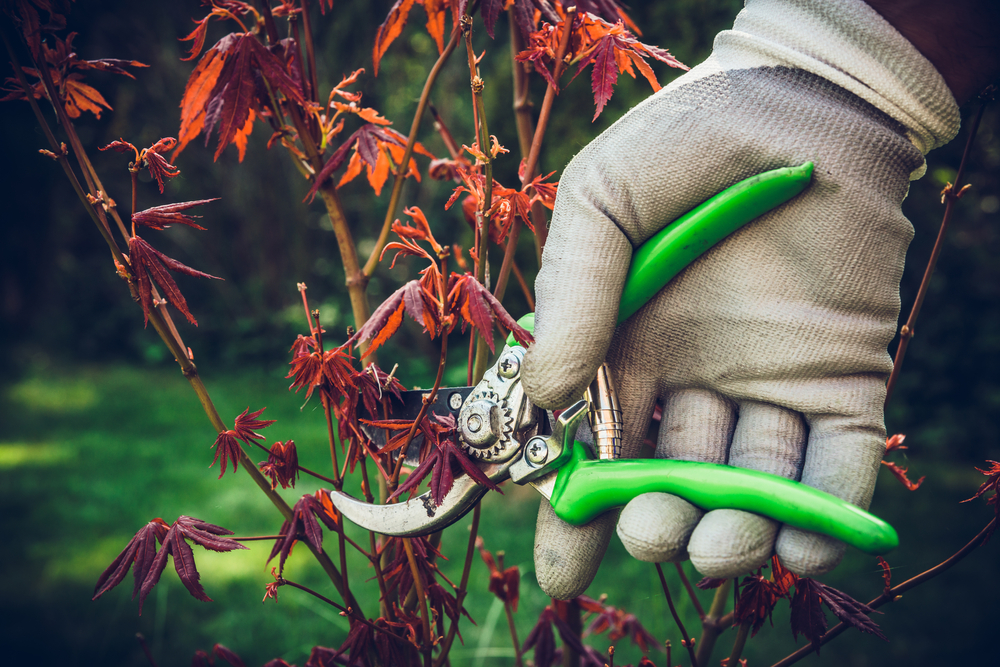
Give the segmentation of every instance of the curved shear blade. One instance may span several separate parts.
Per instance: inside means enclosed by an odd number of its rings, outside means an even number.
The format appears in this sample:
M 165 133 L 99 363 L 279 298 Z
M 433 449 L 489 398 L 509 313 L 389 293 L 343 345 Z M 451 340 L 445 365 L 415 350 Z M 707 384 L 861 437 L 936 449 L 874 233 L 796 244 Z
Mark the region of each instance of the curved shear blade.
M 440 504 L 434 504 L 430 491 L 404 502 L 382 505 L 369 504 L 342 492 L 330 491 L 330 498 L 335 507 L 347 518 L 363 528 L 387 535 L 413 537 L 427 535 L 453 524 L 470 511 L 488 490 L 466 474 L 454 479 L 453 485 Z M 501 463 L 478 463 L 488 478 L 498 484 L 506 479 L 512 461 Z

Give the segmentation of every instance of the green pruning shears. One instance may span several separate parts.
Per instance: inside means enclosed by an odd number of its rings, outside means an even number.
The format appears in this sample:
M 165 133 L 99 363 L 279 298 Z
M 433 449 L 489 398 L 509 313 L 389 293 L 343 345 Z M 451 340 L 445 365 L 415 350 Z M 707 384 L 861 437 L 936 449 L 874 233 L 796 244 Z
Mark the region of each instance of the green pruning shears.
M 718 464 L 661 459 L 620 459 L 621 415 L 606 366 L 602 366 L 583 399 L 562 412 L 547 434 L 545 413 L 531 404 L 521 388 L 520 369 L 525 350 L 510 337 L 498 359 L 475 387 L 440 389 L 429 411 L 456 416 L 461 444 L 487 478 L 497 484 L 509 478 L 516 484 L 531 484 L 547 499 L 560 519 L 580 526 L 648 491 L 675 494 L 706 510 L 729 508 L 754 512 L 795 527 L 828 535 L 870 554 L 884 554 L 899 544 L 895 530 L 882 520 L 830 494 L 776 475 Z M 619 324 L 632 315 L 687 265 L 735 230 L 800 193 L 810 182 L 814 165 L 771 170 L 737 183 L 676 220 L 634 252 L 619 308 Z M 474 507 L 488 489 L 464 474 L 438 504 L 429 492 L 401 503 L 382 505 L 367 504 L 341 492 L 331 491 L 331 501 L 343 515 L 364 528 L 392 536 L 424 536 L 454 523 Z M 416 418 L 426 392 L 404 392 L 403 417 Z M 575 439 L 577 428 L 589 414 L 596 450 Z M 533 314 L 519 321 L 524 328 L 533 329 Z

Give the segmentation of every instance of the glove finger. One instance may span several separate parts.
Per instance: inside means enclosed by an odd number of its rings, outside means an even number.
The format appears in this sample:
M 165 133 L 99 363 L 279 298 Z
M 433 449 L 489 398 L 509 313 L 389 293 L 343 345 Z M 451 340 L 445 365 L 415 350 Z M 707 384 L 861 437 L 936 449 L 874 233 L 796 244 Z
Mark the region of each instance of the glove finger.
M 540 505 L 536 527 L 534 550 L 534 558 L 537 581 L 542 590 L 551 597 L 562 600 L 572 599 L 583 593 L 592 581 L 608 546 L 618 512 L 609 512 L 582 526 L 573 526 L 563 521 L 557 516 L 548 502 L 543 500 Z
M 693 565 L 704 575 L 719 578 L 734 577 L 759 567 L 771 556 L 780 523 L 762 516 L 739 510 L 718 510 L 708 512 L 692 533 L 688 548 Z M 741 403 L 728 463 L 735 466 L 753 469 L 793 479 L 798 478 L 804 456 L 807 433 L 806 423 L 800 414 L 771 404 L 746 401 Z
M 561 201 L 569 202 L 557 208 L 546 244 L 544 260 L 535 282 L 536 297 L 535 342 L 529 349 L 523 362 L 521 378 L 526 393 L 536 405 L 549 409 L 564 408 L 580 397 L 606 355 L 615 328 L 621 292 L 632 255 L 632 245 L 617 226 L 591 204 L 589 196 L 566 197 L 560 192 Z
M 546 594 L 557 599 L 572 599 L 585 591 L 595 575 L 609 543 L 618 512 L 608 512 L 584 526 L 573 526 L 558 518 L 548 502 L 543 501 L 539 509 L 535 538 L 534 555 L 536 575 L 539 585 Z M 621 358 L 609 360 L 623 415 L 623 452 L 626 457 L 635 456 L 638 452 L 647 429 L 654 406 L 656 393 L 654 380 L 647 375 L 632 372 L 618 373 L 617 369 L 628 366 Z M 588 425 L 582 423 L 577 433 L 577 440 L 593 445 L 593 436 Z
M 885 387 L 876 379 L 868 383 L 872 406 L 866 413 L 851 416 L 837 415 L 805 415 L 810 428 L 809 440 L 801 477 L 802 482 L 848 501 L 864 509 L 868 509 L 874 489 L 880 461 L 885 451 L 885 433 L 882 414 Z M 781 529 L 776 545 L 776 552 L 788 568 L 803 576 L 817 576 L 832 570 L 840 561 L 846 549 L 844 544 L 826 536 L 786 526 Z
M 668 393 L 664 398 L 663 417 L 659 430 L 656 457 L 719 463 L 725 463 L 727 452 L 736 422 L 735 404 L 717 393 L 699 389 L 687 389 Z M 636 497 L 625 507 L 619 519 L 617 533 L 628 552 L 636 559 L 648 562 L 678 561 L 687 559 L 687 544 L 691 534 L 705 512 L 677 496 L 661 493 L 649 493 Z

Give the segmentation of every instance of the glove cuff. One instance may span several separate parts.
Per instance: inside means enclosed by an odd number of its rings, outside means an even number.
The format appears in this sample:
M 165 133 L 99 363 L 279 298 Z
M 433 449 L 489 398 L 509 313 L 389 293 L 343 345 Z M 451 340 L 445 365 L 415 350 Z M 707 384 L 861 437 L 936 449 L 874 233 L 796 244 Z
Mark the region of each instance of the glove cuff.
M 717 34 L 712 57 L 673 83 L 680 86 L 696 78 L 736 69 L 783 66 L 810 71 L 855 94 L 903 125 L 911 142 L 924 154 L 951 141 L 958 133 L 960 122 L 959 107 L 940 73 L 919 51 L 877 12 L 861 0 L 747 0 L 745 9 L 737 16 L 733 29 Z M 926 169 L 922 166 L 911 174 L 911 180 L 921 177 Z

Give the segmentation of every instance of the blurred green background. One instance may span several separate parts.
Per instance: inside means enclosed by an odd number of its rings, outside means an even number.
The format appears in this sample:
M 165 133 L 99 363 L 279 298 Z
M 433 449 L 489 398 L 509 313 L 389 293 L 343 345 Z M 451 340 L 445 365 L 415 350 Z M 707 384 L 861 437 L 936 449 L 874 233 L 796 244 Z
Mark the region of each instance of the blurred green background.
M 259 602 L 270 576 L 263 562 L 270 545 L 224 555 L 195 550 L 204 586 L 215 603 L 198 603 L 167 571 L 139 618 L 127 582 L 95 603 L 89 602 L 95 580 L 137 529 L 152 518 L 190 514 L 247 535 L 276 533 L 280 518 L 241 472 L 219 481 L 211 462 L 214 434 L 186 383 L 112 270 L 108 253 L 56 165 L 35 152 L 46 145 L 26 103 L 0 104 L 0 132 L 7 168 L 1 181 L 3 241 L 0 245 L 0 416 L 0 507 L 3 522 L 0 639 L 9 664 L 145 664 L 133 634 L 145 634 L 160 665 L 187 664 L 194 651 L 221 641 L 255 665 L 279 656 L 302 665 L 312 645 L 339 646 L 346 632 L 345 619 L 299 592 L 282 588 L 278 604 Z M 320 203 L 301 204 L 307 187 L 279 147 L 266 151 L 267 129 L 258 123 L 242 165 L 232 147 L 214 164 L 211 151 L 193 143 L 178 160 L 183 173 L 160 196 L 148 181 L 140 188 L 139 207 L 217 196 L 223 200 L 202 208 L 206 233 L 177 227 L 155 235 L 156 248 L 226 281 L 178 280 L 201 326 L 180 329 L 224 418 L 267 405 L 271 439 L 295 438 L 304 465 L 321 469 L 326 458 L 322 411 L 286 391 L 287 348 L 304 327 L 296 282 L 308 283 L 311 306 L 321 308 L 327 329 L 339 336 L 351 320 L 335 241 Z M 897 583 L 940 561 L 972 537 L 990 516 L 982 502 L 959 505 L 983 479 L 972 467 L 1000 457 L 996 420 L 1000 399 L 1000 270 L 997 225 L 1000 206 L 1000 113 L 988 109 L 966 175 L 973 189 L 961 200 L 887 419 L 890 433 L 906 432 L 912 477 L 928 476 L 924 486 L 910 494 L 884 473 L 872 508 L 899 529 L 903 546 L 889 558 Z M 135 80 L 92 72 L 87 80 L 101 90 L 115 111 L 79 120 L 78 129 L 113 197 L 128 200 L 128 177 L 122 156 L 95 150 L 120 136 L 141 147 L 178 131 L 178 102 L 193 64 L 180 61 L 188 45 L 178 41 L 204 12 L 197 4 L 78 0 L 69 18 L 81 58 L 135 58 L 150 65 Z M 876 618 L 891 642 L 849 632 L 803 664 L 986 664 L 994 658 L 992 610 L 1000 590 L 995 542 L 933 582 L 913 591 Z M 371 40 L 392 2 L 340 2 L 324 17 L 314 8 L 322 90 L 361 66 L 363 98 L 405 132 L 435 51 L 417 8 L 403 36 L 391 47 L 377 79 L 371 76 Z M 692 66 L 707 56 L 714 34 L 729 25 L 742 3 L 737 0 L 631 2 L 644 41 L 667 48 Z M 485 501 L 482 532 L 490 549 L 503 549 L 524 575 L 517 629 L 522 642 L 546 602 L 531 574 L 531 547 L 537 498 L 530 490 L 512 488 Z M 575 152 L 651 91 L 645 82 L 622 77 L 607 110 L 591 124 L 592 100 L 586 75 L 561 93 L 546 140 L 542 170 L 560 170 Z M 628 558 L 617 539 L 589 592 L 636 614 L 657 639 L 681 640 L 666 609 L 653 567 Z M 952 144 L 929 155 L 927 176 L 914 184 L 903 208 L 917 229 L 902 287 L 904 313 L 912 302 L 942 214 L 938 193 L 958 167 L 967 127 Z M 453 665 L 511 665 L 511 645 L 501 607 L 487 591 L 487 570 L 477 556 L 467 606 L 479 625 L 463 627 L 464 644 L 453 651 Z M 475 49 L 488 51 L 483 63 L 489 129 L 516 155 L 506 23 L 501 19 L 495 44 L 478 28 Z M 409 323 L 379 357 L 408 384 L 430 385 L 437 353 Z M 457 55 L 447 66 L 432 99 L 460 143 L 471 143 L 467 65 Z M 443 211 L 450 183 L 407 183 L 403 202 L 424 208 L 438 237 L 469 246 L 472 237 L 458 209 Z M 388 187 L 378 199 L 361 178 L 340 191 L 362 253 L 371 248 L 388 204 Z M 854 553 L 825 581 L 865 601 L 882 590 L 875 560 Z M 796 647 L 781 604 L 773 628 L 765 627 L 744 652 L 752 666 L 772 663 Z M 374 305 L 422 267 L 405 260 L 392 271 L 380 266 L 369 292 Z M 457 580 L 469 521 L 445 532 L 446 573 Z M 324 588 L 322 574 L 301 548 L 285 570 L 289 577 Z M 350 568 L 373 611 L 375 585 L 359 559 Z M 465 342 L 454 337 L 451 385 L 463 381 Z M 525 234 L 518 258 L 530 282 L 536 268 L 531 241 Z M 447 153 L 425 118 L 420 139 L 439 156 Z M 698 626 L 693 610 L 671 577 L 689 632 Z M 498 161 L 498 180 L 514 183 L 517 157 Z M 637 661 L 640 654 L 621 639 L 618 662 Z M 527 306 L 511 288 L 508 309 L 519 315 Z M 662 84 L 678 73 L 654 62 Z M 714 659 L 725 656 L 732 637 L 722 637 Z M 208 45 L 223 34 L 223 25 L 212 24 Z M 315 488 L 304 479 L 289 499 Z M 535 80 L 532 99 L 539 105 L 544 88 Z M 589 641 L 603 652 L 609 643 L 603 635 Z

